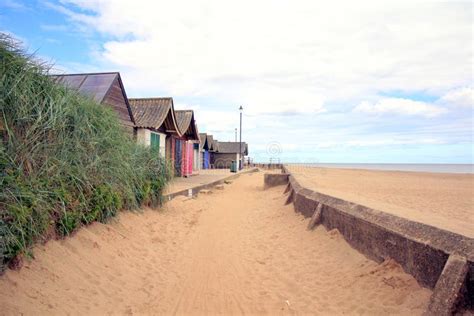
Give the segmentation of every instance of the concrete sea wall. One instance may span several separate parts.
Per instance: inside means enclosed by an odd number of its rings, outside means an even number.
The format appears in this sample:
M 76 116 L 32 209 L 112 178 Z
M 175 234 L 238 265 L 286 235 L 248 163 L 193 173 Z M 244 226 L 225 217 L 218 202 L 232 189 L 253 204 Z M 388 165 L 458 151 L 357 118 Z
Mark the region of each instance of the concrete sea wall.
M 390 258 L 396 261 L 423 286 L 433 289 L 433 293 L 427 313 L 431 315 L 449 315 L 460 309 L 474 309 L 474 239 L 399 217 L 304 188 L 298 182 L 283 165 L 281 174 L 266 174 L 264 180 L 266 188 L 284 183 L 286 178 L 287 187 L 285 192 L 289 194 L 287 203 L 293 203 L 295 211 L 300 213 L 307 217 L 312 219 L 312 224 L 320 224 L 329 229 L 337 229 L 351 246 L 373 260 L 380 262 Z

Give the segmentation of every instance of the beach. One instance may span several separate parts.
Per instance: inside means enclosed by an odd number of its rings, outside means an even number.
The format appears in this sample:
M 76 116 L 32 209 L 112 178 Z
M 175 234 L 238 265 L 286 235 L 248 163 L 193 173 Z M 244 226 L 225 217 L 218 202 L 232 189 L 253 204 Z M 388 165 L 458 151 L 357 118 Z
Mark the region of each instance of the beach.
M 124 212 L 109 224 L 95 223 L 79 230 L 74 236 L 61 240 L 53 240 L 35 247 L 33 260 L 27 260 L 20 271 L 8 270 L 0 279 L 0 296 L 1 314 L 149 314 L 272 314 L 400 314 L 421 315 L 427 306 L 431 290 L 422 287 L 391 260 L 379 264 L 368 259 L 348 245 L 336 230 L 327 231 L 322 225 L 313 231 L 305 230 L 309 221 L 293 211 L 293 205 L 285 205 L 284 185 L 263 191 L 263 173 L 242 175 L 222 190 L 215 189 L 209 194 L 200 194 L 197 198 L 177 197 L 159 210 L 146 209 L 140 212 Z
M 354 169 L 319 168 L 296 166 L 288 166 L 289 170 L 301 185 L 318 192 L 343 199 L 375 209 L 470 237 L 474 237 L 474 174 L 461 174 L 393 171 L 382 171 Z

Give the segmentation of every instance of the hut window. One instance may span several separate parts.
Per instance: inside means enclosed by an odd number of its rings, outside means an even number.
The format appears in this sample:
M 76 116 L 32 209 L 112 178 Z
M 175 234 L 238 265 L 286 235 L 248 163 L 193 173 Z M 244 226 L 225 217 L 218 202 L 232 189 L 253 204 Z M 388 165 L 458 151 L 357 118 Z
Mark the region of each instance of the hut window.
M 151 148 L 159 150 L 160 144 L 160 135 L 155 133 L 151 133 L 151 137 L 150 142 Z

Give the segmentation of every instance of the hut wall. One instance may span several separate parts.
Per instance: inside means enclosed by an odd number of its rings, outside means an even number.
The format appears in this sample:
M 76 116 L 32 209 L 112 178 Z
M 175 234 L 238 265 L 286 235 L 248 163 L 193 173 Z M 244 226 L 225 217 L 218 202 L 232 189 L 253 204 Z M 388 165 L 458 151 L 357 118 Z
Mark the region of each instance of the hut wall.
M 189 158 L 188 156 L 189 162 L 189 167 L 190 175 L 192 175 L 196 169 L 194 167 L 195 160 L 194 156 L 195 157 L 194 153 L 195 153 L 194 147 L 194 143 L 193 141 L 189 141 Z
M 175 164 L 176 156 L 176 138 L 172 136 L 171 138 L 170 136 L 170 143 L 171 147 L 170 154 L 170 160 L 171 166 L 174 170 L 176 163 Z
M 138 143 L 147 147 L 151 146 L 151 134 L 154 134 L 159 135 L 159 151 L 160 155 L 164 158 L 166 157 L 166 134 L 155 132 L 148 129 L 142 128 L 138 128 L 136 132 L 137 143 Z
M 193 143 L 193 155 L 194 159 L 193 164 L 193 171 L 197 171 L 201 169 L 201 165 L 200 161 L 201 156 L 199 153 L 199 143 Z
M 214 163 L 213 161 L 214 168 L 219 169 L 223 169 L 230 168 L 232 161 L 238 161 L 238 153 L 214 153 Z
M 151 132 L 159 135 L 160 139 L 159 144 L 160 144 L 159 149 L 160 157 L 161 155 L 164 159 L 166 156 L 166 134 L 155 132 Z
M 183 141 L 179 139 L 175 138 L 174 145 L 174 162 L 175 176 L 181 176 L 182 174 L 183 151 Z
M 173 156 L 172 145 L 172 138 L 171 136 L 167 136 L 165 140 L 165 156 L 168 161 L 172 161 Z
M 125 100 L 122 89 L 119 82 L 118 75 L 114 81 L 111 87 L 105 96 L 102 103 L 107 105 L 112 108 L 117 115 L 122 125 L 124 126 L 126 131 L 132 135 L 133 135 L 134 123 L 132 122 L 126 100 Z
M 214 169 L 215 167 L 215 161 L 216 153 L 214 152 L 209 152 L 209 167 L 210 169 Z
M 141 128 L 137 128 L 136 133 L 136 135 L 137 143 L 146 146 L 150 146 L 151 132 L 149 129 Z

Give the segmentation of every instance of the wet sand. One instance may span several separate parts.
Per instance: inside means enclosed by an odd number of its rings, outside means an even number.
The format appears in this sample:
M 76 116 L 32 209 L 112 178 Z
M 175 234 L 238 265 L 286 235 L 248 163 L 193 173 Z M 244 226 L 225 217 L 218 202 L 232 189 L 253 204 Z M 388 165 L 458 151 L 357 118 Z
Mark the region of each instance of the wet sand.
M 321 193 L 337 197 L 412 220 L 447 230 L 473 238 L 474 234 L 474 174 L 466 174 L 433 173 L 419 172 L 383 171 L 351 169 L 316 168 L 296 166 L 289 166 L 289 170 L 294 175 L 301 185 Z
M 197 315 L 202 314 L 317 314 L 422 314 L 427 305 L 431 291 L 421 287 L 392 260 L 378 264 L 366 258 L 348 245 L 337 231 L 326 231 L 322 226 L 313 231 L 306 231 L 308 221 L 294 212 L 292 205 L 284 206 L 283 186 L 263 191 L 263 173 L 243 175 L 222 190 L 213 190 L 213 194 L 201 195 L 195 199 L 180 197 L 170 202 L 160 211 L 146 210 L 141 213 L 122 213 L 116 222 L 106 225 L 97 223 L 82 229 L 75 236 L 59 241 L 51 241 L 34 249 L 35 259 L 27 263 L 20 271 L 9 271 L 0 278 L 0 298 L 1 314 L 155 314 Z

